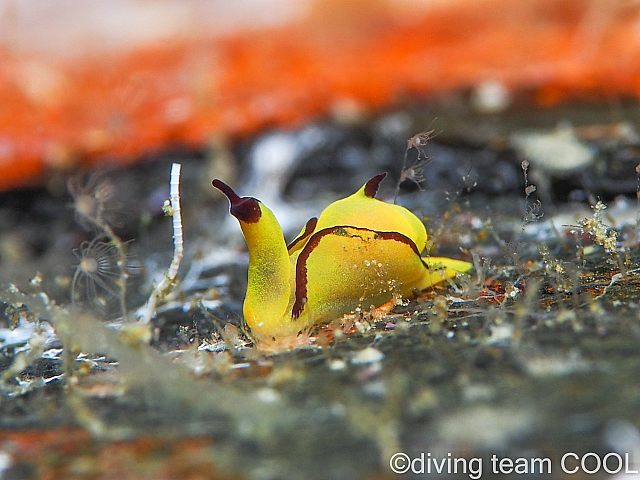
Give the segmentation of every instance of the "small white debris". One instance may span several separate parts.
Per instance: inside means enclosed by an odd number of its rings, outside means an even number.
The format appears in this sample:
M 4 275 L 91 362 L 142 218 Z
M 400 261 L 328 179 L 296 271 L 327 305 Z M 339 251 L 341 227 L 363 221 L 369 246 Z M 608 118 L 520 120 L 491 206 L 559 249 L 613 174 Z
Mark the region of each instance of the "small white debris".
M 335 371 L 341 371 L 346 369 L 347 365 L 343 360 L 339 359 L 335 359 L 330 362 L 329 365 L 330 370 Z
M 283 176 L 295 160 L 299 147 L 293 134 L 282 132 L 268 133 L 255 143 L 250 157 L 252 169 L 256 176 L 260 178 L 274 176 L 274 175 Z M 259 186 L 265 189 L 265 184 Z
M 605 443 L 610 447 L 612 451 L 620 453 L 630 452 L 640 452 L 640 432 L 637 427 L 628 421 L 624 420 L 616 419 L 609 422 L 606 426 L 603 434 Z
M 511 140 L 512 144 L 518 151 L 520 156 L 530 161 L 532 165 L 553 174 L 568 174 L 578 169 L 588 166 L 594 159 L 594 152 L 578 140 L 571 127 L 562 127 L 550 133 L 524 133 L 512 135 Z
M 622 456 L 627 455 L 630 461 L 625 470 L 627 471 L 619 473 L 609 478 L 613 480 L 640 480 L 640 474 L 636 473 L 640 470 L 640 463 L 638 460 L 640 457 L 640 433 L 636 427 L 631 423 L 625 420 L 615 419 L 610 422 L 606 427 L 604 433 L 604 440 L 611 450 Z
M 398 112 L 394 112 L 383 116 L 374 123 L 374 127 L 377 133 L 386 138 L 395 139 L 401 137 L 407 137 L 411 135 L 409 132 L 413 126 L 413 120 L 411 116 L 403 111 Z
M 10 328 L 0 328 L 0 348 L 11 346 L 15 347 L 26 344 L 31 340 L 36 343 L 28 345 L 30 349 L 36 344 L 40 345 L 54 343 L 57 339 L 55 332 L 50 324 L 46 322 L 40 322 L 38 325 L 25 319 L 20 319 L 16 327 L 12 329 Z
M 8 452 L 1 450 L 0 451 L 0 479 L 4 477 L 4 472 L 12 466 L 13 462 L 12 456 Z
M 4 347 L 12 345 L 22 344 L 27 342 L 31 336 L 33 332 L 33 327 L 26 323 L 24 325 L 16 328 L 12 330 L 7 328 L 0 329 L 0 347 Z
M 369 329 L 362 322 L 356 321 L 354 324 L 355 327 L 358 332 L 362 334 L 367 333 L 365 332 Z
M 41 357 L 43 358 L 50 359 L 60 359 L 63 352 L 63 348 L 50 348 L 42 353 Z
M 217 299 L 212 299 L 214 300 L 201 300 L 200 302 L 203 307 L 208 310 L 213 310 L 221 306 L 222 305 L 222 301 Z
M 227 350 L 227 344 L 223 341 L 213 343 L 203 343 L 198 346 L 198 351 L 206 351 L 214 353 L 220 353 Z
M 514 332 L 514 326 L 510 324 L 504 324 L 491 327 L 491 336 L 487 339 L 487 343 L 492 344 L 503 344 L 507 343 L 512 339 Z
M 363 350 L 355 354 L 351 359 L 351 363 L 358 365 L 367 365 L 380 362 L 384 359 L 384 354 L 378 350 L 372 347 L 368 347 Z
M 475 230 L 479 230 L 485 227 L 486 225 L 491 223 L 491 219 L 490 218 L 486 220 L 486 223 L 481 219 L 478 217 L 473 217 L 470 223 L 471 225 Z
M 270 403 L 270 404 L 278 402 L 280 399 L 280 394 L 273 389 L 269 388 L 263 388 L 256 391 L 256 395 L 259 400 L 265 403 Z
M 242 362 L 244 363 L 239 363 L 231 365 L 229 368 L 235 370 L 240 370 L 247 369 L 251 367 L 251 364 L 247 362 Z
M 511 298 L 516 298 L 519 292 L 521 291 L 514 285 L 508 285 L 505 292 L 505 296 L 507 296 Z
M 475 88 L 472 94 L 471 101 L 472 106 L 478 111 L 482 113 L 498 113 L 508 108 L 511 102 L 511 95 L 507 87 L 501 82 L 493 80 L 489 80 L 479 84 Z

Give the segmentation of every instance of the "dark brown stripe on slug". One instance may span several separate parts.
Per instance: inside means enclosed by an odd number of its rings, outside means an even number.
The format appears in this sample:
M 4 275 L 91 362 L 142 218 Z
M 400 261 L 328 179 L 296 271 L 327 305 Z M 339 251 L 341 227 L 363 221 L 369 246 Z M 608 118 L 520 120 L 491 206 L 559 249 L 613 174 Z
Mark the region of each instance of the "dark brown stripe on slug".
M 365 228 L 349 226 L 334 226 L 315 232 L 311 237 L 301 252 L 297 260 L 296 266 L 295 291 L 295 299 L 292 311 L 292 321 L 297 319 L 301 314 L 307 301 L 307 261 L 311 253 L 318 245 L 323 237 L 330 234 L 348 235 L 348 229 L 371 232 L 375 233 L 375 238 L 398 241 L 407 245 L 413 250 L 420 259 L 423 265 L 428 269 L 427 265 L 423 260 L 417 247 L 411 239 L 400 233 L 396 232 L 385 232 L 377 231 Z
M 296 262 L 295 293 L 295 300 L 292 309 L 292 321 L 293 321 L 299 318 L 307 301 L 307 267 L 306 263 L 310 254 L 317 246 L 324 235 L 331 233 L 336 227 L 331 228 L 327 228 L 313 234 L 301 252 Z
M 306 224 L 303 232 L 287 246 L 287 250 L 289 251 L 299 243 L 305 240 L 308 236 L 312 234 L 317 224 L 318 220 L 316 217 L 312 217 Z
M 366 196 L 370 198 L 374 198 L 378 190 L 380 184 L 387 174 L 388 173 L 384 172 L 380 174 L 375 176 L 368 181 L 365 185 L 364 192 Z
M 230 213 L 239 220 L 248 223 L 255 223 L 260 219 L 262 214 L 259 200 L 252 197 L 239 197 L 230 187 L 220 180 L 214 179 L 212 182 L 213 187 L 219 189 L 230 200 Z

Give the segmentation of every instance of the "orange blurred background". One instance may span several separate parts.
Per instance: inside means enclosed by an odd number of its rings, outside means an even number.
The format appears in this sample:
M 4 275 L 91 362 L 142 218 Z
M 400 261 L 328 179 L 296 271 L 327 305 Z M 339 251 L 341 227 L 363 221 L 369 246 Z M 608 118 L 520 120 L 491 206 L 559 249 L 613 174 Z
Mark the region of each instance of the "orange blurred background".
M 536 105 L 549 106 L 576 99 L 607 101 L 640 96 L 640 2 L 633 0 L 363 0 L 345 2 L 338 0 L 240 0 L 236 2 L 193 0 L 112 0 L 43 2 L 19 0 L 0 0 L 0 190 L 41 183 L 48 173 L 108 163 L 127 164 L 146 154 L 177 144 L 203 148 L 214 139 L 231 139 L 268 127 L 292 127 L 328 115 L 348 116 L 429 99 L 431 95 L 462 90 L 482 93 L 487 99 L 479 105 L 490 113 L 508 107 L 510 97 L 524 91 Z

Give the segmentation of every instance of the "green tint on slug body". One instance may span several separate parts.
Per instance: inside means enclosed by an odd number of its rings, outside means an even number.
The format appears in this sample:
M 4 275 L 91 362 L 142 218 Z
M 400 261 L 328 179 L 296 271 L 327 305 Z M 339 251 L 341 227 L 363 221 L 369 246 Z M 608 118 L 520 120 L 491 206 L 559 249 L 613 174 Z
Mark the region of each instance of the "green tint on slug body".
M 218 179 L 211 183 L 228 197 L 231 205 L 230 212 L 238 219 L 249 250 L 249 262 L 248 285 L 243 308 L 243 312 L 246 322 L 254 332 L 259 332 L 264 328 L 280 323 L 287 314 L 290 294 L 290 262 L 281 227 L 272 212 L 257 199 L 249 197 L 238 197 L 232 189 Z
M 312 218 L 293 242 L 287 247 L 280 227 L 273 213 L 256 198 L 237 196 L 231 188 L 219 180 L 214 180 L 212 184 L 228 197 L 231 205 L 230 212 L 238 219 L 249 249 L 249 271 L 248 286 L 243 308 L 244 318 L 257 339 L 276 338 L 285 335 L 294 335 L 303 329 L 319 323 L 333 320 L 360 307 L 379 306 L 389 301 L 394 293 L 406 297 L 462 272 L 470 270 L 472 264 L 459 260 L 419 256 L 427 242 L 427 233 L 423 223 L 412 213 L 403 207 L 379 201 L 374 197 L 386 173 L 371 178 L 357 193 L 327 206 L 318 219 Z

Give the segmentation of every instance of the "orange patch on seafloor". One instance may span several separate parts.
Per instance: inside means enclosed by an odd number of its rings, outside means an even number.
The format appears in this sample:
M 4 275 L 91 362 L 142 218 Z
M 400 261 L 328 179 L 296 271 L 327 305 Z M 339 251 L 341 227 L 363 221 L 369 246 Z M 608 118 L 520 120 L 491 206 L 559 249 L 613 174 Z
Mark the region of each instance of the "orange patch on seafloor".
M 153 478 L 159 480 L 172 479 L 203 478 L 231 480 L 239 477 L 229 473 L 220 467 L 215 448 L 216 438 L 208 437 L 198 437 L 160 438 L 145 436 L 128 440 L 112 441 L 95 439 L 85 430 L 66 428 L 52 428 L 48 430 L 35 430 L 23 432 L 11 431 L 0 432 L 0 442 L 11 447 L 7 456 L 11 466 L 16 466 L 19 471 L 33 471 L 37 478 L 48 479 L 122 478 L 133 479 Z
M 0 50 L 0 191 L 42 181 L 46 172 L 109 163 L 127 164 L 140 156 L 177 143 L 202 148 L 213 138 L 246 135 L 268 126 L 293 127 L 351 105 L 366 111 L 386 107 L 403 100 L 472 87 L 486 81 L 497 81 L 510 91 L 531 91 L 541 106 L 551 106 L 571 98 L 608 99 L 640 96 L 640 37 L 637 33 L 640 5 L 611 5 L 580 0 L 473 1 L 445 2 L 430 9 L 404 6 L 401 12 L 379 6 L 363 13 L 368 3 L 360 2 L 348 10 L 347 20 L 336 22 L 338 15 L 326 13 L 341 3 L 324 0 L 305 18 L 287 25 L 240 32 L 217 38 L 194 38 L 143 45 L 120 53 L 90 54 L 71 60 L 30 57 Z

